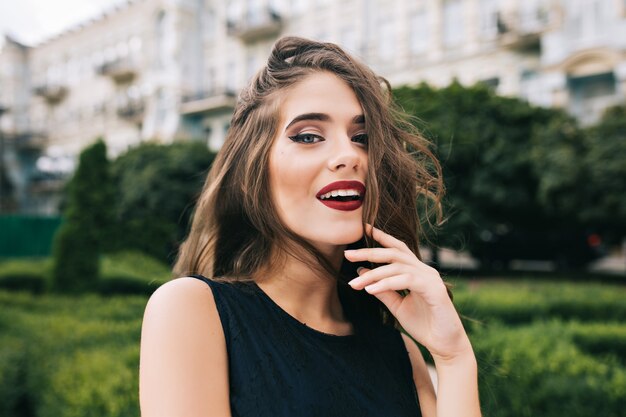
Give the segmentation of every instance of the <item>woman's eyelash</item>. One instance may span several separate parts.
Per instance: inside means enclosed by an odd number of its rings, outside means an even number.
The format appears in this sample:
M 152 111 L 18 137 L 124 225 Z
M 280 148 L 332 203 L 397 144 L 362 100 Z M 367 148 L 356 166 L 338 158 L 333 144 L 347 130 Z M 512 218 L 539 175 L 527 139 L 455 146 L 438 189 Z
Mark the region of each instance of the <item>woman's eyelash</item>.
M 312 144 L 320 142 L 326 140 L 319 135 L 310 133 L 302 133 L 292 136 L 288 136 L 292 141 L 300 143 L 308 144 Z M 367 145 L 368 143 L 368 136 L 365 132 L 361 134 L 358 134 L 352 137 L 352 141 L 360 144 Z
M 366 133 L 362 133 L 362 134 L 355 135 L 352 139 L 353 141 L 366 145 L 368 144 L 368 136 Z
M 292 141 L 301 143 L 310 144 L 316 143 L 324 140 L 325 139 L 320 136 L 315 134 L 309 133 L 301 133 L 303 134 L 298 134 L 293 136 L 289 136 L 289 137 Z

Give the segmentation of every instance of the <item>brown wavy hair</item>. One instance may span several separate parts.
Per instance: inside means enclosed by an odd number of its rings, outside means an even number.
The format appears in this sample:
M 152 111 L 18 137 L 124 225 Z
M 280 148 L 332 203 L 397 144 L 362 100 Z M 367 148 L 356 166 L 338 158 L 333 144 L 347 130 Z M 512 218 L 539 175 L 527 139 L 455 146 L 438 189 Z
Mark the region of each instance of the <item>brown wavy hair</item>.
M 219 281 L 248 281 L 261 271 L 275 268 L 287 256 L 294 256 L 319 271 L 322 278 L 338 279 L 341 297 L 357 308 L 361 317 L 368 317 L 384 322 L 393 322 L 391 315 L 377 299 L 361 291 L 346 291 L 346 280 L 356 277 L 356 265 L 345 260 L 340 270 L 336 269 L 315 247 L 286 227 L 279 217 L 270 193 L 268 165 L 270 149 L 277 134 L 282 100 L 289 88 L 315 72 L 325 71 L 335 74 L 352 88 L 363 109 L 368 137 L 368 158 L 367 187 L 363 207 L 363 222 L 372 224 L 403 241 L 421 259 L 418 246 L 422 228 L 421 220 L 430 217 L 429 213 L 418 213 L 418 207 L 440 207 L 443 190 L 440 165 L 430 149 L 430 144 L 415 129 L 404 114 L 393 102 L 389 83 L 335 44 L 319 42 L 297 37 L 283 37 L 274 44 L 267 63 L 239 95 L 226 139 L 213 164 L 197 202 L 189 235 L 180 248 L 173 272 L 177 276 L 200 274 Z M 378 246 L 365 232 L 364 237 L 349 247 L 353 248 Z

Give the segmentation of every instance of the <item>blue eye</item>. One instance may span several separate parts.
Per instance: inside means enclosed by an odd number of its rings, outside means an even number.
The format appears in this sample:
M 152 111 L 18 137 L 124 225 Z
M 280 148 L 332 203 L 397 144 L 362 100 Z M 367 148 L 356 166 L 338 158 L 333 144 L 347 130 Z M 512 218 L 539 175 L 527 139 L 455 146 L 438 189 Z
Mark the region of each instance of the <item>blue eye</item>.
M 296 135 L 292 136 L 289 136 L 289 140 L 290 139 L 295 142 L 306 144 L 312 144 L 320 142 L 324 140 L 325 139 L 320 136 L 315 134 L 307 133 L 304 133 Z
M 354 142 L 366 145 L 368 144 L 368 136 L 366 133 L 362 133 L 362 134 L 355 135 L 352 139 Z

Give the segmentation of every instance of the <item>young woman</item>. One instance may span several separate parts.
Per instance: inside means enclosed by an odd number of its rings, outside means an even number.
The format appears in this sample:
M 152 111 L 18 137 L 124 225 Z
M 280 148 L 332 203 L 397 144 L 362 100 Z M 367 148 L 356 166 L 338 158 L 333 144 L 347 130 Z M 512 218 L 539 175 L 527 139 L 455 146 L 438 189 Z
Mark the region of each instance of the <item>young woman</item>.
M 421 261 L 418 250 L 418 204 L 421 197 L 439 202 L 442 188 L 439 168 L 426 143 L 393 108 L 388 83 L 335 45 L 288 37 L 276 41 L 267 64 L 240 95 L 225 142 L 211 170 L 196 207 L 191 232 L 181 248 L 174 272 L 180 277 L 156 290 L 147 305 L 142 330 L 140 378 L 140 398 L 143 417 L 168 416 L 385 416 L 480 417 L 476 361 L 467 336 L 438 272 Z M 424 361 L 415 341 L 426 347 L 434 358 L 438 380 L 437 399 Z

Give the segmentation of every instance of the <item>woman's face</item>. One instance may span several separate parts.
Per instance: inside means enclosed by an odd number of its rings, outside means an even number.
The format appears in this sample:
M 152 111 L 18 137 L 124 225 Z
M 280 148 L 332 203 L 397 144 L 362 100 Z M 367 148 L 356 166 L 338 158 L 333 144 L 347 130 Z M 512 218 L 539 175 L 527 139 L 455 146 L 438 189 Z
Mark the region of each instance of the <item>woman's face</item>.
M 269 170 L 271 193 L 280 218 L 287 227 L 325 253 L 339 246 L 358 241 L 362 235 L 362 205 L 365 192 L 367 165 L 367 137 L 363 110 L 353 90 L 341 79 L 329 72 L 317 72 L 307 77 L 288 90 L 282 101 L 279 129 L 270 151 Z

